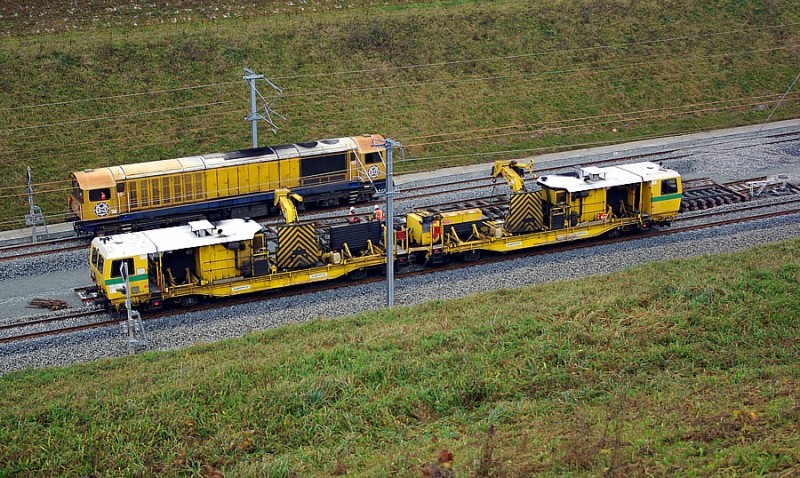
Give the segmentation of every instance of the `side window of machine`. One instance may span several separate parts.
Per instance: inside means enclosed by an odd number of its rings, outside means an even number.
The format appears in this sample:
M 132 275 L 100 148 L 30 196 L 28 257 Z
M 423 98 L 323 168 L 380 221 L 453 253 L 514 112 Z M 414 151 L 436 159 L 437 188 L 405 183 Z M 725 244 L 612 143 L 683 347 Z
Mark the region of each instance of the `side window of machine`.
M 661 188 L 661 194 L 663 195 L 677 193 L 678 188 L 676 179 L 669 179 L 662 181 Z
M 110 192 L 110 188 L 104 188 L 100 189 L 89 190 L 89 197 L 90 201 L 95 202 L 100 201 L 104 201 L 109 199 L 111 195 Z
M 112 265 L 110 273 L 110 278 L 115 278 L 122 277 L 121 269 L 122 263 L 127 263 L 128 272 L 129 276 L 135 274 L 134 264 L 132 258 L 126 258 L 128 259 L 116 260 L 112 261 Z
M 365 160 L 366 164 L 371 164 L 380 163 L 382 162 L 382 158 L 380 153 L 378 152 L 373 152 L 371 153 L 367 153 L 365 156 Z

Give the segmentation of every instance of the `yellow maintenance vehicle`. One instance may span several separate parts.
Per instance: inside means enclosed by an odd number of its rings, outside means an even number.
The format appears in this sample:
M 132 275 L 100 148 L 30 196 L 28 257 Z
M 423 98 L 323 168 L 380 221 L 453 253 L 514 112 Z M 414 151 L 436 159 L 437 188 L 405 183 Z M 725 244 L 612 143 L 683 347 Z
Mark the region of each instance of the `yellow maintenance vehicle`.
M 514 161 L 497 161 L 492 170 L 492 176 L 505 178 L 511 189 L 507 213 L 501 218 L 490 218 L 478 208 L 444 212 L 419 209 L 407 215 L 408 234 L 402 246 L 413 260 L 429 262 L 443 262 L 456 255 L 466 260 L 476 260 L 482 252 L 507 252 L 566 241 L 596 237 L 604 234 L 644 229 L 655 225 L 670 224 L 678 214 L 682 192 L 680 174 L 650 162 L 604 167 L 586 167 L 575 173 L 538 177 L 532 185 L 525 185 L 523 174 L 533 166 L 527 168 Z
M 299 222 L 294 201 L 302 201 L 301 197 L 284 188 L 274 200 L 281 208 L 287 223 L 274 228 L 266 228 L 255 221 L 244 219 L 230 219 L 212 223 L 206 220 L 194 221 L 182 226 L 99 237 L 92 241 L 89 260 L 95 290 L 82 292 L 81 299 L 118 311 L 125 307 L 126 300 L 121 264 L 127 264 L 131 306 L 145 310 L 157 309 L 169 304 L 191 305 L 205 298 L 230 296 L 272 290 L 347 276 L 353 278 L 364 277 L 370 269 L 381 269 L 385 264 L 385 251 L 381 224 L 377 222 L 349 223 L 317 227 L 314 223 L 303 224 Z

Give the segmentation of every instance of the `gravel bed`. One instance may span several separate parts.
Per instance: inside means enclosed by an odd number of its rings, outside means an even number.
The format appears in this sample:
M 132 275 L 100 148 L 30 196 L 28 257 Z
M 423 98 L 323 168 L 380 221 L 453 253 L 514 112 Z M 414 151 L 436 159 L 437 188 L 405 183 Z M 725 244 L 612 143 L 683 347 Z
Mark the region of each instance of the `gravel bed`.
M 30 257 L 17 260 L 12 260 L 0 262 L 0 282 L 7 281 L 23 277 L 27 277 L 41 275 L 45 272 L 53 273 L 81 269 L 88 269 L 88 248 L 85 250 L 70 251 L 61 253 Z
M 397 306 L 414 306 L 428 301 L 458 298 L 488 290 L 517 288 L 523 286 L 613 272 L 646 263 L 684 257 L 732 252 L 749 248 L 754 245 L 800 237 L 800 214 L 787 217 L 652 238 L 549 254 L 455 271 L 446 271 L 396 281 L 395 301 Z M 384 306 L 385 284 L 343 286 L 337 290 L 270 300 L 217 310 L 191 313 L 145 322 L 150 350 L 164 350 L 240 336 L 252 331 L 312 320 L 344 317 Z M 22 344 L 0 344 L 0 374 L 29 367 L 57 366 L 129 354 L 127 338 L 118 327 L 84 332 L 65 337 L 47 338 Z

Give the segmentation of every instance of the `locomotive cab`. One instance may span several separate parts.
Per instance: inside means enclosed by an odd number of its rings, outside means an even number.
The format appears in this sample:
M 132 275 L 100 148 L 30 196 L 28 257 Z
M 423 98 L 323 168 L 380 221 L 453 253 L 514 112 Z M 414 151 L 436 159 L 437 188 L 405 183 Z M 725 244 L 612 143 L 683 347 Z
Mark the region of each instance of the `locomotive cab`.
M 644 184 L 642 201 L 643 205 L 643 209 L 649 216 L 653 222 L 669 224 L 674 221 L 679 211 L 682 195 L 682 185 L 680 176 L 673 172 L 668 171 L 664 171 L 663 175 Z
M 128 281 L 130 288 L 131 301 L 134 305 L 147 301 L 150 295 L 150 289 L 148 269 L 148 250 L 144 249 L 138 250 L 136 254 L 126 253 L 122 247 L 124 243 L 115 236 L 96 237 L 91 244 L 89 261 L 92 280 L 97 286 L 100 293 L 109 303 L 118 305 L 124 303 L 126 299 L 125 282 L 123 274 L 123 264 L 127 266 Z
M 117 184 L 115 180 L 108 170 L 88 170 L 71 174 L 71 190 L 69 196 L 70 209 L 79 221 L 89 222 L 99 220 L 108 219 L 118 215 L 119 207 Z
M 651 162 L 640 163 L 607 167 L 583 167 L 578 175 L 563 175 L 543 176 L 536 181 L 542 186 L 545 221 L 549 220 L 549 228 L 556 229 L 575 226 L 584 223 L 628 218 L 636 219 L 641 227 L 645 227 L 649 224 L 670 224 L 675 218 L 679 211 L 682 189 L 680 177 L 678 173 Z
M 381 135 L 373 134 L 354 137 L 357 147 L 353 152 L 349 166 L 350 170 L 350 177 L 356 179 L 362 184 L 366 186 L 369 190 L 362 193 L 362 198 L 368 201 L 375 189 L 380 189 L 385 187 L 386 174 L 386 148 L 384 144 L 385 140 Z

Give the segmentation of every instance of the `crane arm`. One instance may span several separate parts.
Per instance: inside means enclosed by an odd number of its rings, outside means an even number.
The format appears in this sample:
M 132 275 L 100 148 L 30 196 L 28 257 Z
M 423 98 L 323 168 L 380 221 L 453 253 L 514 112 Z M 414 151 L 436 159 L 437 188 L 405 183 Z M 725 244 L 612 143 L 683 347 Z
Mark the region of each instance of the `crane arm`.
M 278 205 L 282 213 L 287 224 L 292 224 L 298 222 L 298 213 L 294 201 L 302 202 L 302 196 L 292 192 L 288 189 L 277 189 L 275 192 L 274 205 Z
M 526 169 L 533 173 L 533 162 L 531 161 L 528 166 L 518 164 L 516 160 L 502 160 L 500 161 L 495 161 L 491 174 L 495 179 L 499 176 L 502 176 L 508 183 L 513 192 L 525 191 L 524 180 L 523 179 Z

